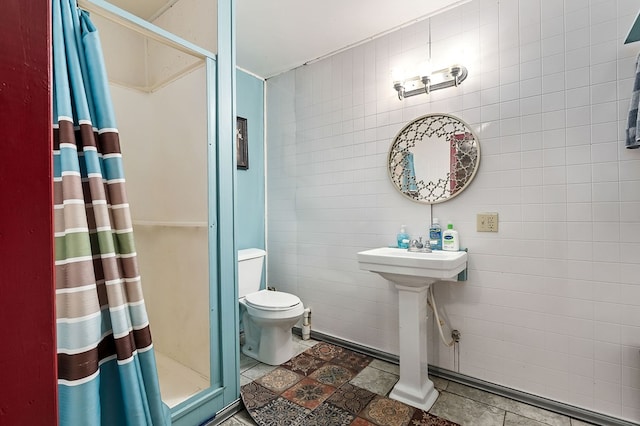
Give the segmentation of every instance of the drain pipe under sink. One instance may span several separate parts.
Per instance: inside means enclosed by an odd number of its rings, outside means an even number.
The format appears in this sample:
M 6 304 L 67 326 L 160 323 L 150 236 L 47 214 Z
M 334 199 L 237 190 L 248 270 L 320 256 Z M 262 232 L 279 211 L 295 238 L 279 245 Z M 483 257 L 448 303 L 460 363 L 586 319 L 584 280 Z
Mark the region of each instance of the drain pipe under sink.
M 456 342 L 454 338 L 451 339 L 451 341 L 447 342 L 444 336 L 443 330 L 442 328 L 443 322 L 440 320 L 437 308 L 436 302 L 433 291 L 433 283 L 429 288 L 429 292 L 427 301 L 429 306 L 431 306 L 432 310 L 433 310 L 437 326 L 438 326 L 440 336 L 443 343 L 448 347 L 453 346 Z
M 311 326 L 311 312 L 310 308 L 305 308 L 303 314 L 302 335 L 302 339 L 305 340 L 309 340 L 310 336 Z

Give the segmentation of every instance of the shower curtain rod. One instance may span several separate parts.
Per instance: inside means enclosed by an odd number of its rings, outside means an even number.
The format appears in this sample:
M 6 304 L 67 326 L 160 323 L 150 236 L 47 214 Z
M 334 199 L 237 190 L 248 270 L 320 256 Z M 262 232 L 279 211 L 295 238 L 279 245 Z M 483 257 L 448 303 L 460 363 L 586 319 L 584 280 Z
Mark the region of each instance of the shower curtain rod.
M 145 20 L 138 17 L 103 0 L 77 0 L 77 4 L 80 8 L 103 17 L 167 46 L 174 48 L 180 51 L 197 57 L 203 59 L 210 58 L 216 60 L 216 54 L 200 47 L 169 32 Z

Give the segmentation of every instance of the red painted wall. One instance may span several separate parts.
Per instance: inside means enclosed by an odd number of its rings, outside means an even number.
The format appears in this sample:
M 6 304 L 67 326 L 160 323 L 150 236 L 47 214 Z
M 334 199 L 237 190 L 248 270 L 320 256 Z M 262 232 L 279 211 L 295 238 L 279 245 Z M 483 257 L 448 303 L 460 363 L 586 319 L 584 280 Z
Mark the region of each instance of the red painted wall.
M 0 16 L 0 425 L 57 425 L 54 290 L 52 203 L 50 51 L 50 0 L 3 0 Z

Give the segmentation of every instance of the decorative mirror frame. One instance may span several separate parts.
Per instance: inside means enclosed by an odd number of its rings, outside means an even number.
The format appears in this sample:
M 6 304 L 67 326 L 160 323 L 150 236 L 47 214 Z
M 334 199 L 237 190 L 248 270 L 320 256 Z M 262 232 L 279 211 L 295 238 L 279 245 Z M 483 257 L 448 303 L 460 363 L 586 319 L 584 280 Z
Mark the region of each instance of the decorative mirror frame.
M 443 113 L 433 113 L 416 118 L 403 127 L 395 137 L 389 151 L 387 164 L 389 176 L 395 188 L 404 196 L 415 202 L 430 204 L 437 204 L 454 198 L 466 189 L 472 181 L 479 167 L 480 159 L 480 148 L 479 139 L 473 130 L 467 123 L 455 116 Z M 450 172 L 434 181 L 417 180 L 413 168 L 413 154 L 409 150 L 424 138 L 435 136 L 450 144 L 450 159 L 456 160 L 454 165 L 450 163 Z

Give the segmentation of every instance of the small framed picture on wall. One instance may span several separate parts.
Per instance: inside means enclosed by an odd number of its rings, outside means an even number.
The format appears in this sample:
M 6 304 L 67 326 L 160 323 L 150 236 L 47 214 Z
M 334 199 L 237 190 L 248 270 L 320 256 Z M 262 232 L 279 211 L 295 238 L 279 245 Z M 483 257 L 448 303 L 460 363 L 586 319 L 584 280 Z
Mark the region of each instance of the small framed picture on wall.
M 248 146 L 247 123 L 247 118 L 237 117 L 236 141 L 237 159 L 237 169 L 248 170 Z

